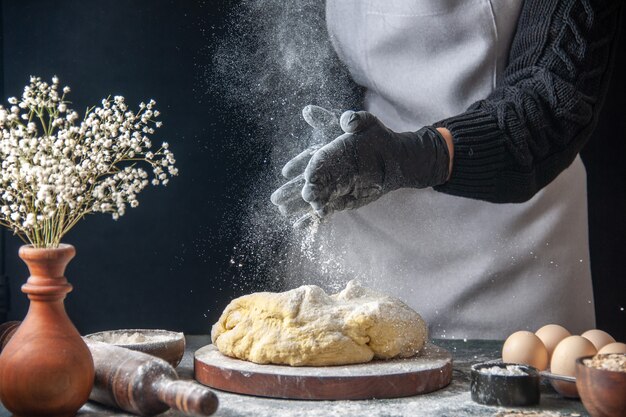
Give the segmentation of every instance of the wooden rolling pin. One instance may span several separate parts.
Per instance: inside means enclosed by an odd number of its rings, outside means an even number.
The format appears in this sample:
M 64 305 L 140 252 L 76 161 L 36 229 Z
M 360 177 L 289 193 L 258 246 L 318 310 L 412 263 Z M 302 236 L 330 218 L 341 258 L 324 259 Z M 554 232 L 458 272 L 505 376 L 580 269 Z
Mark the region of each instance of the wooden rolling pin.
M 91 400 L 144 416 L 150 416 L 162 413 L 171 408 L 191 415 L 208 416 L 214 413 L 218 406 L 218 400 L 215 394 L 208 389 L 192 382 L 179 380 L 175 369 L 165 361 L 147 354 L 108 344 L 84 339 L 90 350 L 94 361 L 95 371 L 94 386 L 90 395 Z M 0 326 L 0 352 L 16 330 L 20 322 L 8 322 Z
M 165 361 L 147 354 L 108 344 L 85 339 L 93 357 L 95 369 L 95 378 L 94 387 L 90 395 L 91 400 L 144 416 L 150 416 L 164 412 L 169 408 L 175 409 L 191 415 L 208 416 L 214 413 L 218 406 L 218 400 L 215 394 L 207 388 L 189 381 L 178 380 L 178 376 L 173 368 Z

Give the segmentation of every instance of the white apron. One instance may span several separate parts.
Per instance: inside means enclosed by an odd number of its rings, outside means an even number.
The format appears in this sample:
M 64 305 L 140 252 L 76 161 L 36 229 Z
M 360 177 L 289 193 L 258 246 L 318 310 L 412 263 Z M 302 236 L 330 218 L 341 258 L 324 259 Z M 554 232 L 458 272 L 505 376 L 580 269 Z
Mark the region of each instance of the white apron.
M 422 190 L 404 189 L 393 192 L 358 210 L 335 213 L 328 223 L 331 251 L 340 255 L 342 268 L 366 283 L 400 297 L 424 316 L 434 338 L 504 338 L 516 330 L 535 330 L 547 323 L 560 323 L 575 334 L 593 327 L 595 322 L 587 234 L 586 173 L 579 157 L 573 164 L 529 201 L 522 204 L 496 204 L 448 195 L 429 189 Z M 395 131 L 414 131 L 426 124 L 461 113 L 472 103 L 487 96 L 494 88 L 505 66 L 522 0 L 328 0 L 326 10 L 329 33 L 339 56 L 349 68 L 355 81 L 366 88 L 365 107 Z

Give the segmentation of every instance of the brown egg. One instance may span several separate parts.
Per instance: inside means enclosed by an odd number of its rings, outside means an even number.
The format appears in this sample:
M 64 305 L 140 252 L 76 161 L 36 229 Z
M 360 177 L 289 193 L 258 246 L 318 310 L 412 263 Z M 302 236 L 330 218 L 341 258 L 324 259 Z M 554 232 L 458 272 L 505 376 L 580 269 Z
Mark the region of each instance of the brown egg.
M 604 346 L 600 349 L 598 350 L 598 354 L 619 353 L 626 353 L 626 344 L 624 343 L 616 342 L 614 343 L 610 343 Z
M 503 345 L 502 354 L 502 358 L 504 362 L 530 365 L 540 370 L 546 370 L 548 363 L 548 353 L 542 341 L 534 333 L 527 331 L 518 331 L 509 336 Z
M 575 376 L 575 360 L 584 356 L 595 355 L 597 350 L 591 341 L 581 336 L 569 336 L 561 341 L 556 347 L 553 353 L 551 361 L 551 372 L 556 374 L 570 376 Z
M 594 330 L 589 330 L 583 333 L 581 336 L 587 339 L 592 342 L 597 350 L 601 349 L 605 345 L 616 342 L 614 338 L 609 334 L 601 330 L 593 329 Z
M 549 324 L 542 327 L 535 333 L 544 344 L 548 352 L 548 361 L 550 361 L 554 350 L 560 341 L 567 337 L 571 335 L 571 334 L 568 330 L 561 326 L 556 324 Z

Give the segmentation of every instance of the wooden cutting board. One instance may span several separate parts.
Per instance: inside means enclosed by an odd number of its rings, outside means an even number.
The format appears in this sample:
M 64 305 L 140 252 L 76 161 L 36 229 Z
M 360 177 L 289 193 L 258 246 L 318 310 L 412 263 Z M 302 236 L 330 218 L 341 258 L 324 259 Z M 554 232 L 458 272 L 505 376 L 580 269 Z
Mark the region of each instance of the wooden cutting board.
M 452 357 L 448 351 L 432 344 L 427 344 L 420 354 L 412 358 L 383 361 L 377 360 L 364 364 L 322 367 L 295 367 L 275 365 L 262 365 L 228 357 L 220 353 L 214 345 L 208 345 L 195 351 L 194 364 L 195 377 L 198 382 L 213 388 L 236 393 L 277 398 L 319 400 L 347 400 L 404 397 L 427 393 L 443 388 L 450 383 L 452 375 Z

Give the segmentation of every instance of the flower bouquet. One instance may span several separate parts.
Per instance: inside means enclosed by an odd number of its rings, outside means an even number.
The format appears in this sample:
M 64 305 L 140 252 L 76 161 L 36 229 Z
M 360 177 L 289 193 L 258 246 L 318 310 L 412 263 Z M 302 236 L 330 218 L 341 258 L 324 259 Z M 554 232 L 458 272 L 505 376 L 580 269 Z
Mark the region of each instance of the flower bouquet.
M 130 109 L 122 96 L 103 99 L 101 105 L 88 108 L 82 117 L 70 107 L 66 97 L 70 91 L 68 86 L 59 91 L 59 80 L 54 76 L 50 84 L 37 77 L 31 78 L 20 99 L 9 98 L 9 107 L 0 106 L 0 224 L 11 230 L 26 243 L 20 249 L 20 257 L 26 262 L 31 274 L 23 289 L 31 301 L 27 316 L 0 356 L 0 401 L 16 415 L 73 415 L 87 399 L 93 383 L 93 363 L 88 349 L 64 311 L 63 299 L 72 288 L 64 276 L 65 267 L 75 253 L 73 246 L 60 243 L 63 236 L 80 220 L 88 214 L 97 212 L 110 213 L 115 220 L 124 214 L 128 206 L 138 206 L 137 195 L 151 183 L 166 185 L 172 176 L 177 175 L 174 156 L 165 142 L 154 152 L 150 137 L 161 124 L 155 102 L 141 103 L 136 111 Z M 150 168 L 152 179 L 145 168 Z
M 165 142 L 153 153 L 150 137 L 162 123 L 155 120 L 159 115 L 153 100 L 140 104 L 137 112 L 130 110 L 121 95 L 101 100 L 101 106 L 87 109 L 79 124 L 79 114 L 69 108 L 65 97 L 70 91 L 69 86 L 58 92 L 59 80 L 54 76 L 51 85 L 36 77 L 32 77 L 20 100 L 14 97 L 9 98 L 10 108 L 0 107 L 0 160 L 2 164 L 0 172 L 0 224 L 10 229 L 26 242 L 38 248 L 58 247 L 62 237 L 81 219 L 87 214 L 96 212 L 111 213 L 115 220 L 124 214 L 128 205 L 135 208 L 138 204 L 137 195 L 149 184 L 148 175 L 143 166 L 151 166 L 154 177 L 151 181 L 153 185 L 167 184 L 171 176 L 177 175 L 174 156 Z

